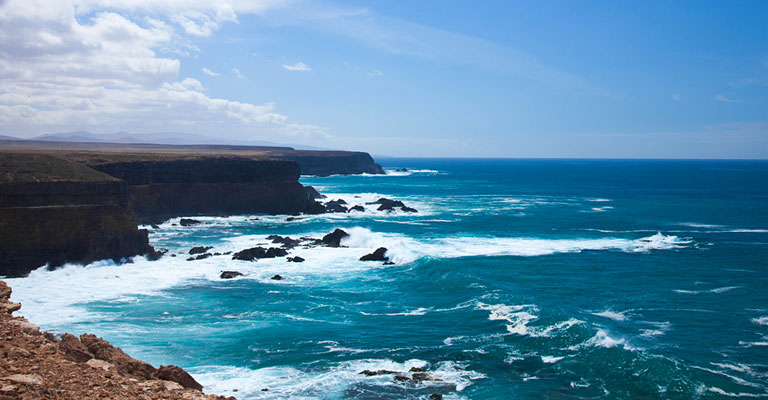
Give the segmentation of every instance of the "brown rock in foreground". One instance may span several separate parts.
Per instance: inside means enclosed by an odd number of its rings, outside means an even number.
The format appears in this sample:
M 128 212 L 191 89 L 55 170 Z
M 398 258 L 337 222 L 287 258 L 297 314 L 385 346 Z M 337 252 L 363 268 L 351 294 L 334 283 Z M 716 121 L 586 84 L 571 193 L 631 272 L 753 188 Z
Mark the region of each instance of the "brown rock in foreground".
M 41 332 L 24 318 L 11 316 L 15 307 L 8 307 L 11 290 L 4 282 L 0 281 L 0 358 L 0 400 L 11 399 L 168 399 L 189 400 L 223 400 L 235 398 L 203 394 L 202 386 L 184 370 L 175 366 L 164 366 L 158 369 L 144 362 L 134 359 L 104 340 L 93 335 L 83 334 L 79 340 L 75 335 L 64 334 L 60 340 L 50 334 Z

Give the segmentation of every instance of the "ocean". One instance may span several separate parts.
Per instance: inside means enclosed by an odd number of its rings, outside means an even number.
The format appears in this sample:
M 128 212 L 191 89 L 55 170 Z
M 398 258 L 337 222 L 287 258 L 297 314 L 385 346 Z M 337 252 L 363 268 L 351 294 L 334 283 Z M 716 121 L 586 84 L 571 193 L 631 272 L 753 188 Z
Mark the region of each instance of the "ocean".
M 283 216 L 194 217 L 204 223 L 181 228 L 174 219 L 151 231 L 150 243 L 170 253 L 155 263 L 139 258 L 123 266 L 108 262 L 35 271 L 27 278 L 7 280 L 14 290 L 12 299 L 24 304 L 20 313 L 51 332 L 96 333 L 134 356 L 157 365 L 173 363 L 186 369 L 212 393 L 236 396 L 240 399 L 425 399 L 437 392 L 446 399 L 699 398 L 768 397 L 768 161 L 536 160 L 378 159 L 389 173 L 384 176 L 302 177 L 301 182 L 354 206 L 384 197 L 402 201 L 419 213 L 377 211 L 369 204 L 365 212 L 303 216 L 293 220 Z M 284 257 L 253 262 L 231 260 L 229 254 L 187 262 L 191 246 L 213 246 L 212 252 L 236 251 L 269 243 L 268 234 L 319 238 L 339 227 L 350 234 L 339 247 L 295 248 L 290 255 L 307 259 L 302 263 L 286 262 Z M 393 265 L 357 260 L 379 247 L 386 247 Z M 395 380 L 394 375 L 413 377 L 412 368 L 427 370 L 425 379 Z M 222 270 L 237 270 L 246 275 L 229 281 L 218 278 Z M 397 372 L 365 376 L 362 370 Z

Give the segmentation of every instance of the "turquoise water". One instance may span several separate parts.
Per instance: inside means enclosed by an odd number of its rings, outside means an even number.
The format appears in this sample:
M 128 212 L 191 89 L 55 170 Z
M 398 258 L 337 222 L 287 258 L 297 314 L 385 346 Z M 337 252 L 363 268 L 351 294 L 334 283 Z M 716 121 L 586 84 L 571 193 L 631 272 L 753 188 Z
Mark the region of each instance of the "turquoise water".
M 416 214 L 373 212 L 313 216 L 290 222 L 285 216 L 244 216 L 202 219 L 205 224 L 182 228 L 169 221 L 151 234 L 152 244 L 179 256 L 116 266 L 108 262 L 32 273 L 28 278 L 9 280 L 26 316 L 49 330 L 97 333 L 139 358 L 158 364 L 174 363 L 190 370 L 209 392 L 244 398 L 419 399 L 439 392 L 447 398 L 485 399 L 538 398 L 711 398 L 768 396 L 768 161 L 632 161 L 383 159 L 385 170 L 407 167 L 411 172 L 392 172 L 386 176 L 303 177 L 301 182 L 354 205 L 382 197 L 399 199 L 420 211 Z M 304 263 L 287 263 L 284 258 L 249 263 L 222 256 L 187 262 L 186 252 L 194 245 L 214 246 L 213 252 L 235 251 L 265 243 L 268 234 L 319 237 L 339 227 L 351 233 L 343 248 L 294 249 L 291 253 L 307 259 Z M 361 370 L 393 370 L 408 375 L 411 367 L 424 367 L 435 381 L 396 383 L 391 375 L 363 376 Z M 396 265 L 356 260 L 383 245 Z M 239 270 L 247 276 L 233 280 L 218 279 L 220 270 Z M 286 278 L 280 282 L 268 279 L 277 273 Z

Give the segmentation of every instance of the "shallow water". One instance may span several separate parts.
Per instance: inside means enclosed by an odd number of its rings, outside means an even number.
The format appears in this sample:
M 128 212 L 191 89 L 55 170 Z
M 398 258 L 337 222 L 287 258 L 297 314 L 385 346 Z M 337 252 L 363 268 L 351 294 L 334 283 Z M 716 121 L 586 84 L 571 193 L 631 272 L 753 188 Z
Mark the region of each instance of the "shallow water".
M 392 172 L 386 176 L 302 177 L 331 198 L 358 205 L 382 197 L 397 198 L 420 211 L 415 214 L 370 211 L 305 217 L 291 222 L 284 216 L 239 216 L 227 218 L 199 218 L 204 224 L 187 228 L 165 223 L 149 237 L 153 245 L 179 255 L 152 263 L 140 258 L 119 267 L 107 262 L 32 273 L 28 278 L 8 280 L 25 315 L 48 330 L 97 333 L 139 358 L 158 364 L 174 363 L 190 370 L 209 392 L 247 398 L 424 398 L 432 393 L 443 393 L 446 398 L 703 398 L 768 397 L 768 163 L 755 161 L 634 161 L 386 159 L 381 163 Z M 186 262 L 186 253 L 192 246 L 209 245 L 217 252 L 234 251 L 264 243 L 270 234 L 319 237 L 336 227 L 351 233 L 343 248 L 294 249 L 307 262 L 290 264 L 283 258 L 255 262 L 233 261 L 228 255 Z M 359 371 L 385 369 L 406 373 L 412 367 L 427 368 L 434 381 L 400 384 L 389 375 L 366 377 Z M 383 246 L 397 265 L 358 261 L 359 257 Z M 223 269 L 245 272 L 244 278 L 221 280 L 218 276 Z M 268 279 L 277 273 L 287 279 L 279 281 Z M 411 172 L 393 172 L 405 166 Z

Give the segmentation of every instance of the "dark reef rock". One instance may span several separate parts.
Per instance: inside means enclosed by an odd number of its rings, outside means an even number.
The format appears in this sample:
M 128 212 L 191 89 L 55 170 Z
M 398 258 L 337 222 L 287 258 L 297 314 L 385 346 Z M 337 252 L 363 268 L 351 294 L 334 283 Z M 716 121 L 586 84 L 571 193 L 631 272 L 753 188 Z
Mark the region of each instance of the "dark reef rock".
M 340 229 L 335 229 L 334 231 L 324 236 L 320 241 L 321 244 L 330 247 L 341 247 L 340 243 L 342 239 L 350 235 L 348 233 Z
M 208 250 L 214 248 L 211 246 L 196 246 L 189 250 L 188 254 L 191 255 L 199 254 L 207 252 Z
M 275 275 L 269 279 L 273 280 L 283 280 L 284 278 L 280 275 Z
M 201 222 L 201 221 L 193 219 L 186 218 L 182 218 L 179 222 L 179 225 L 184 227 L 197 225 L 202 223 Z
M 289 262 L 295 262 L 299 263 L 300 262 L 304 262 L 305 260 L 304 258 L 297 256 L 293 257 L 288 257 L 287 260 Z
M 334 213 L 344 213 L 348 211 L 348 208 L 344 206 L 347 203 L 343 200 L 339 199 L 340 200 L 335 200 L 325 203 L 325 207 L 327 212 Z
M 387 248 L 381 247 L 374 251 L 373 253 L 365 255 L 360 258 L 360 261 L 381 261 L 386 262 L 390 259 L 385 255 L 387 251 Z
M 271 235 L 266 238 L 272 241 L 272 243 L 278 244 L 282 244 L 282 247 L 289 249 L 291 249 L 299 245 L 300 241 L 289 237 L 285 237 L 277 235 Z
M 367 376 L 389 375 L 399 374 L 398 373 L 397 371 L 385 370 L 378 370 L 374 371 L 370 370 L 364 370 L 359 373 L 360 374 Z
M 251 248 L 242 250 L 234 254 L 232 258 L 233 260 L 254 261 L 257 259 L 268 258 L 272 258 L 285 256 L 289 253 L 285 249 L 272 247 L 268 248 L 258 246 Z
M 348 212 L 356 211 L 363 212 L 365 211 L 365 208 L 363 206 L 359 205 L 356 205 L 350 208 L 349 208 Z
M 240 272 L 236 271 L 222 271 L 220 275 L 221 280 L 222 279 L 232 279 L 234 278 L 245 275 Z
M 439 393 L 434 393 L 430 395 L 428 399 L 431 400 L 441 400 L 443 399 L 443 395 Z
M 410 368 L 409 372 L 427 372 L 427 369 L 419 367 L 414 367 Z
M 401 201 L 397 200 L 393 200 L 385 198 L 381 198 L 376 201 L 367 203 L 365 204 L 373 205 L 378 204 L 379 206 L 376 210 L 383 211 L 392 211 L 398 208 L 405 212 L 410 212 L 412 213 L 419 212 L 415 209 L 407 206 Z

